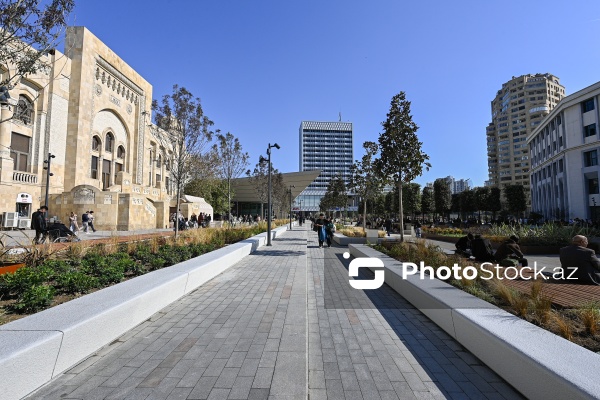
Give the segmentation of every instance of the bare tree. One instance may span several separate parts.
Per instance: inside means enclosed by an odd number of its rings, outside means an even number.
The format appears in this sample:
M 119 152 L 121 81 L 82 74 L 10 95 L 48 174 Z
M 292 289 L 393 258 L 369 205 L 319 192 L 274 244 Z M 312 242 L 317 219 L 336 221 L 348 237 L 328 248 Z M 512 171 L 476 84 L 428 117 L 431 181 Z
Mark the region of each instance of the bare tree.
M 217 161 L 217 171 L 220 178 L 226 180 L 227 184 L 228 201 L 227 214 L 230 215 L 231 207 L 231 180 L 238 177 L 244 172 L 248 165 L 249 154 L 242 151 L 242 147 L 238 139 L 228 132 L 225 136 L 217 132 L 217 144 L 213 145 L 213 153 Z
M 261 202 L 261 217 L 264 217 L 263 205 L 268 202 L 268 160 L 261 156 L 253 171 L 247 170 L 246 174 L 250 179 L 254 187 L 258 197 Z M 272 168 L 272 190 L 277 186 L 277 176 L 281 175 L 277 169 Z
M 210 129 L 213 123 L 204 113 L 199 98 L 194 98 L 192 94 L 182 86 L 174 85 L 172 95 L 164 95 L 160 103 L 154 99 L 152 103 L 157 128 L 154 132 L 155 136 L 161 145 L 160 149 L 163 154 L 163 158 L 169 162 L 169 171 L 176 190 L 176 212 L 179 213 L 180 199 L 184 185 L 192 179 L 195 162 L 202 160 L 211 141 L 214 133 Z M 178 237 L 178 220 L 175 224 L 175 236 Z
M 35 0 L 0 0 L 0 77 L 0 103 L 7 103 L 10 98 L 8 91 L 18 84 L 22 77 L 50 69 L 49 61 L 45 55 L 54 50 L 64 35 L 68 23 L 67 19 L 75 5 L 74 0 L 53 0 L 49 1 Z

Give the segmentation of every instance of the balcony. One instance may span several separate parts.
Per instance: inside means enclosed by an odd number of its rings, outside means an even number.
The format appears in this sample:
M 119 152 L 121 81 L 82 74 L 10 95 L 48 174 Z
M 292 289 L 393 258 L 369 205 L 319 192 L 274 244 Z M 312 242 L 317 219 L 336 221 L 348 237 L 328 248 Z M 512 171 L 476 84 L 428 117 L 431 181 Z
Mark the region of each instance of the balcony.
M 38 176 L 34 174 L 23 172 L 18 171 L 14 171 L 13 174 L 13 182 L 17 182 L 33 184 L 37 184 L 38 182 Z

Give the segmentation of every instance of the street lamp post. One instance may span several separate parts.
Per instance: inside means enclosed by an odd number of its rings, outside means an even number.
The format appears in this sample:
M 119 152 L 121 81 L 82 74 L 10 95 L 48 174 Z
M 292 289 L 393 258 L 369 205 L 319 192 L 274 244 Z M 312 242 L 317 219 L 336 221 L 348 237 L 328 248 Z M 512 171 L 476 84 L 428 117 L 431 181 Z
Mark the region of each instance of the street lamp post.
M 290 190 L 289 188 L 290 196 L 290 209 L 289 214 L 290 212 L 290 228 L 288 229 L 292 230 L 292 188 L 295 188 L 295 185 L 290 185 Z
M 47 170 L 46 179 L 46 185 L 45 202 L 44 206 L 48 207 L 49 199 L 49 180 L 50 176 L 54 176 L 50 169 L 51 167 L 51 159 L 56 157 L 55 156 L 54 154 L 48 153 L 48 159 L 43 162 L 47 165 L 42 168 L 46 170 Z
M 272 206 L 271 202 L 272 190 L 271 173 L 272 169 L 271 160 L 271 148 L 274 147 L 277 149 L 280 149 L 280 146 L 276 143 L 272 145 L 269 142 L 267 151 L 268 159 L 268 205 L 267 228 L 267 246 L 272 246 L 271 241 L 271 220 L 272 212 L 271 208 Z

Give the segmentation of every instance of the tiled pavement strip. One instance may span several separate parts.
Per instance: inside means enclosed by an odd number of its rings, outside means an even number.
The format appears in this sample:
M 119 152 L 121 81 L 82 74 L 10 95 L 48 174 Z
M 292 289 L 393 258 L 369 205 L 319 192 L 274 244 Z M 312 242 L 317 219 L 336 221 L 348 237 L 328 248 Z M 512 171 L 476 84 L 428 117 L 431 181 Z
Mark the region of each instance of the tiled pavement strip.
M 273 241 L 273 247 L 263 247 L 208 283 L 171 305 L 33 394 L 28 399 L 264 399 L 436 399 L 451 398 L 512 399 L 521 397 L 507 384 L 440 329 L 385 285 L 375 297 L 367 297 L 362 291 L 346 292 L 323 288 L 324 282 L 347 277 L 347 261 L 340 258 L 343 248 L 318 249 L 316 235 L 302 227 L 296 227 Z M 338 307 L 349 302 L 360 308 L 342 309 Z M 377 308 L 381 303 L 390 308 Z

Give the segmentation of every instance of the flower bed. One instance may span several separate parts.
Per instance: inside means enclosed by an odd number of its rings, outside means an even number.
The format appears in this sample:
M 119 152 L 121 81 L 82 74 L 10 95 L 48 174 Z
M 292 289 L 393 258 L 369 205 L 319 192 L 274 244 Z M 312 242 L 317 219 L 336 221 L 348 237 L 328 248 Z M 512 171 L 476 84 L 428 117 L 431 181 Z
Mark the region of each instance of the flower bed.
M 23 256 L 26 266 L 15 271 L 0 276 L 0 325 L 13 320 L 117 283 L 159 269 L 164 268 L 209 252 L 228 244 L 249 238 L 266 230 L 266 222 L 255 226 L 230 229 L 214 228 L 183 231 L 177 241 L 172 237 L 156 237 L 148 240 L 120 243 L 114 238 L 113 242 L 97 244 L 90 242 L 79 242 L 61 246 L 51 245 L 34 246 Z
M 351 237 L 366 237 L 366 232 L 361 228 L 363 227 L 344 227 L 344 228 L 337 230 L 337 232 L 344 235 L 344 236 Z M 378 231 L 378 237 L 381 238 L 385 237 L 386 233 L 385 231 Z

